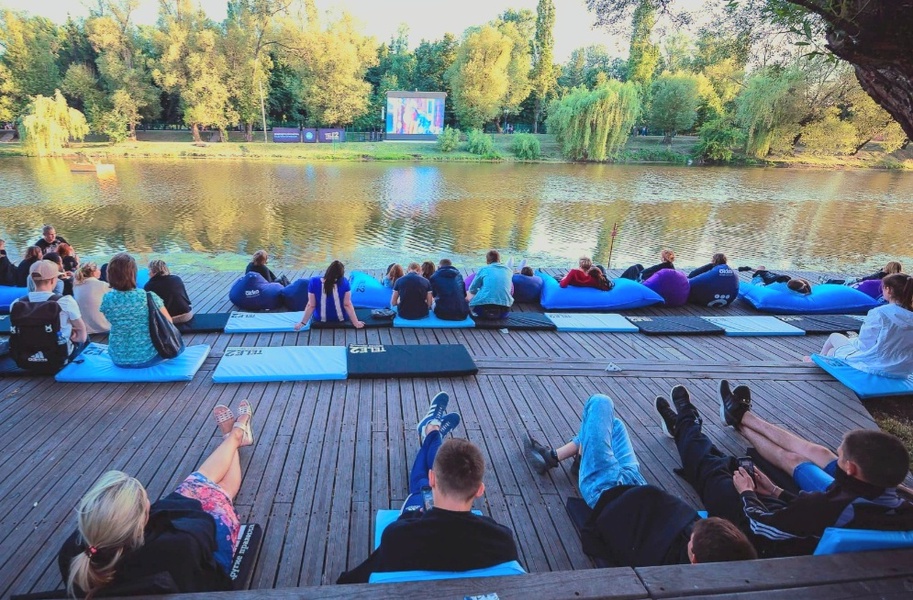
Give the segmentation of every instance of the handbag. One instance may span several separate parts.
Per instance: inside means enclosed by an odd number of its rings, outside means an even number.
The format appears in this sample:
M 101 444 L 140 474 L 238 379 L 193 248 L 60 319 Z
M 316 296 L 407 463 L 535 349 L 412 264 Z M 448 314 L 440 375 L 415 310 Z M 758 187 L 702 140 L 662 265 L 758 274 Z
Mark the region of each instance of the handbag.
M 183 348 L 183 341 L 180 333 L 176 326 L 167 319 L 155 305 L 151 292 L 146 292 L 149 317 L 149 331 L 152 342 L 160 357 L 167 359 L 175 358 L 180 354 Z

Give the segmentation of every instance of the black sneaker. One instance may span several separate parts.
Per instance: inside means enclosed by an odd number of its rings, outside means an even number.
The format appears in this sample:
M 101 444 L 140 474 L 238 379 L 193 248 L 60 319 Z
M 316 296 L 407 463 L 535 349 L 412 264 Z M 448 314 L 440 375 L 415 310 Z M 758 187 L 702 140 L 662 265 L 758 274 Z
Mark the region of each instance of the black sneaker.
M 552 453 L 551 449 L 541 444 L 537 441 L 527 434 L 524 443 L 524 452 L 528 463 L 538 474 L 544 474 L 547 470 L 558 466 L 558 460 Z
M 687 410 L 695 408 L 691 402 L 690 395 L 687 389 L 682 385 L 675 385 L 672 389 L 670 394 L 675 407 L 675 411 L 678 413 L 686 412 Z
M 668 437 L 675 438 L 675 427 L 677 419 L 677 414 L 671 407 L 667 399 L 661 396 L 657 396 L 655 400 L 655 407 L 660 417 L 661 425 L 663 433 Z
M 723 379 L 720 384 L 720 416 L 722 425 L 738 428 L 745 413 L 749 411 L 751 407 L 751 402 L 750 391 L 748 387 L 743 385 L 737 386 L 734 390 L 730 391 L 729 381 Z

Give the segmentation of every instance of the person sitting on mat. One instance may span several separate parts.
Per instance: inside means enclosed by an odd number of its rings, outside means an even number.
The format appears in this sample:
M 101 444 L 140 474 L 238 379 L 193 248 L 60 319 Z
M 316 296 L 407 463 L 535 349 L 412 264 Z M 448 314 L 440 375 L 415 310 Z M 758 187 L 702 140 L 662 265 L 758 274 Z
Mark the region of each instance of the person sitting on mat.
M 537 276 L 532 268 L 528 266 L 525 266 L 520 269 L 520 273 L 516 274 L 512 277 L 512 281 L 514 288 L 514 298 L 516 302 L 525 303 L 539 303 L 542 291 L 543 281 L 541 277 Z
M 184 284 L 180 277 L 172 274 L 163 260 L 157 259 L 149 262 L 148 266 L 151 279 L 144 285 L 144 291 L 156 293 L 163 301 L 165 307 L 172 318 L 172 322 L 176 324 L 185 323 L 193 318 L 194 312 Z
M 55 252 L 57 247 L 61 243 L 67 243 L 67 240 L 61 236 L 57 236 L 54 226 L 47 224 L 42 227 L 42 237 L 33 244 L 40 248 L 43 255 L 51 252 Z
M 259 274 L 269 283 L 279 283 L 284 286 L 289 285 L 289 279 L 284 275 L 278 277 L 267 267 L 268 259 L 268 253 L 263 249 L 256 251 L 253 255 L 252 260 L 245 269 L 245 273 L 251 272 L 255 272 Z
M 674 269 L 675 253 L 670 249 L 664 249 L 661 253 L 661 262 L 646 269 L 640 264 L 636 264 L 630 267 L 623 272 L 620 277 L 637 281 L 645 281 L 658 272 L 663 269 Z
M 888 275 L 901 273 L 903 270 L 901 263 L 896 261 L 889 261 L 884 268 L 872 274 L 858 278 L 836 279 L 828 279 L 824 283 L 833 284 L 852 285 L 866 281 L 873 280 L 882 280 Z
M 391 306 L 397 308 L 399 317 L 404 319 L 415 320 L 427 317 L 433 302 L 431 283 L 421 275 L 421 266 L 415 262 L 408 264 L 408 272 L 402 277 L 397 280 L 393 288 L 391 300 Z
M 786 283 L 788 288 L 793 291 L 803 295 L 811 294 L 812 288 L 811 284 L 807 279 L 781 274 L 767 270 L 763 265 L 754 270 L 751 282 L 754 285 L 770 285 L 774 283 Z M 745 268 L 741 268 L 738 270 L 745 270 Z
M 558 466 L 559 461 L 573 456 L 579 463 L 578 483 L 581 495 L 592 511 L 581 533 L 583 548 L 588 555 L 602 558 L 614 566 L 646 566 L 745 560 L 757 558 L 755 550 L 744 534 L 732 523 L 718 518 L 702 519 L 693 508 L 680 499 L 657 487 L 648 484 L 639 470 L 639 465 L 624 423 L 617 417 L 613 401 L 605 395 L 596 394 L 589 399 L 584 407 L 579 433 L 571 441 L 557 449 L 547 448 L 528 435 L 525 440 L 525 455 L 531 467 L 540 474 Z
M 89 262 L 81 265 L 75 276 L 74 291 L 73 295 L 78 305 L 89 334 L 105 333 L 110 330 L 111 324 L 101 312 L 100 308 L 104 295 L 111 290 L 110 286 L 107 282 L 99 281 L 100 270 L 95 262 Z
M 0 285 L 5 286 L 15 286 L 17 278 L 17 267 L 10 262 L 5 247 L 5 240 L 0 239 Z
M 717 253 L 712 256 L 711 262 L 695 269 L 688 274 L 689 279 L 693 278 L 705 273 L 718 266 L 727 265 L 727 258 L 725 254 L 721 253 Z
M 486 255 L 487 266 L 480 269 L 473 280 L 467 293 L 466 297 L 473 315 L 478 318 L 495 320 L 506 318 L 514 301 L 511 291 L 512 279 L 512 270 L 505 265 L 500 263 L 500 253 L 492 248 Z
M 442 571 L 464 571 L 487 568 L 506 562 L 518 560 L 518 553 L 512 531 L 489 517 L 476 515 L 471 512 L 475 500 L 483 495 L 485 462 L 480 450 L 467 440 L 453 438 L 443 441 L 461 422 L 458 413 L 446 413 L 449 396 L 441 391 L 432 400 L 427 414 L 417 425 L 421 446 L 412 466 L 409 481 L 409 493 L 400 517 L 384 529 L 379 547 L 363 562 L 352 570 L 342 573 L 336 582 L 340 584 L 368 582 L 371 573 L 419 570 Z M 434 500 L 429 507 L 424 497 L 428 487 Z
M 64 543 L 58 555 L 58 564 L 69 594 L 73 596 L 117 595 L 223 591 L 232 590 L 231 567 L 234 549 L 240 530 L 240 521 L 232 502 L 243 483 L 238 448 L 252 445 L 254 440 L 251 426 L 252 408 L 248 400 L 242 400 L 236 420 L 229 407 L 218 405 L 213 412 L 222 435 L 222 441 L 197 470 L 181 482 L 173 492 L 151 504 L 146 491 L 138 480 L 120 471 L 109 471 L 101 477 L 81 500 L 77 508 L 77 529 Z M 162 573 L 167 574 L 168 590 L 153 585 L 163 582 Z
M 57 247 L 57 253 L 61 258 L 62 263 L 64 270 L 73 273 L 75 273 L 78 268 L 79 260 L 72 248 L 68 243 L 60 243 Z
M 403 277 L 405 273 L 403 267 L 397 263 L 391 263 L 388 267 L 382 282 L 383 286 L 392 289 L 394 285 L 399 278 Z
M 913 374 L 913 277 L 905 274 L 892 274 L 882 279 L 882 291 L 886 304 L 870 310 L 864 319 L 858 336 L 851 339 L 841 333 L 830 334 L 821 351 L 821 355 L 843 359 L 850 367 L 875 375 L 899 378 L 905 378 Z
M 432 261 L 424 261 L 421 265 L 421 274 L 426 280 L 430 280 L 431 276 L 435 273 L 436 267 Z
M 438 268 L 435 273 L 431 276 L 430 281 L 434 302 L 433 309 L 435 315 L 439 318 L 444 320 L 463 321 L 469 314 L 469 305 L 465 298 L 466 294 L 465 284 L 461 273 L 453 266 L 451 260 L 445 258 L 440 260 Z
M 113 290 L 103 296 L 100 309 L 111 324 L 108 343 L 108 354 L 116 366 L 127 368 L 146 368 L 160 363 L 164 361 L 153 344 L 150 333 L 150 315 L 146 291 L 137 289 L 137 265 L 133 257 L 126 253 L 118 253 L 108 262 L 107 281 Z M 154 306 L 170 321 L 171 317 L 158 294 L 149 293 Z
M 50 252 L 45 255 L 44 260 L 50 262 L 58 268 L 58 279 L 55 284 L 53 290 L 54 294 L 72 296 L 73 292 L 73 283 L 72 274 L 64 270 L 61 258 L 56 252 Z M 30 278 L 27 283 L 28 291 L 35 291 L 35 284 L 34 280 Z
M 30 268 L 36 262 L 43 259 L 43 252 L 40 247 L 34 246 L 29 246 L 26 250 L 25 256 L 16 268 L 16 287 L 27 287 L 28 283 Z
M 909 455 L 902 443 L 892 435 L 879 431 L 858 429 L 846 433 L 836 454 L 825 448 L 797 437 L 763 420 L 752 412 L 751 392 L 746 385 L 731 389 L 726 380 L 720 383 L 720 415 L 722 423 L 737 428 L 763 458 L 792 475 L 805 491 L 795 495 L 777 486 L 757 467 L 740 467 L 736 458 L 721 453 L 702 431 L 701 419 L 685 386 L 678 385 L 671 390 L 674 411 L 665 397 L 657 397 L 655 405 L 664 429 L 674 437 L 683 465 L 680 473 L 697 491 L 710 515 L 725 518 L 738 525 L 748 536 L 762 557 L 811 554 L 827 527 L 887 530 L 913 530 L 913 504 L 898 497 L 897 488 L 909 471 Z
M 345 272 L 344 264 L 335 259 L 328 267 L 323 278 L 313 277 L 309 280 L 308 291 L 308 300 L 302 320 L 294 326 L 294 331 L 299 331 L 304 325 L 308 323 L 312 315 L 318 322 L 343 322 L 348 319 L 355 328 L 364 328 L 364 323 L 358 318 L 351 300 L 350 282 L 344 277 Z

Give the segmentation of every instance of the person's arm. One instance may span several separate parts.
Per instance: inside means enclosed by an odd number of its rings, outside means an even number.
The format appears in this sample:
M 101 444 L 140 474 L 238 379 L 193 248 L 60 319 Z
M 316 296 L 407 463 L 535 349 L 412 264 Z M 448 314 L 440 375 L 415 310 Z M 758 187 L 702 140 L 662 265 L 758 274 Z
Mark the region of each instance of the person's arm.
M 859 278 L 856 282 L 860 282 L 872 280 L 879 280 L 883 279 L 887 274 L 883 271 L 878 271 L 878 272 Z
M 690 279 L 707 272 L 711 270 L 715 265 L 709 263 L 695 269 L 688 274 L 688 278 Z
M 81 344 L 85 342 L 87 338 L 87 328 L 82 318 L 78 318 L 70 321 L 72 328 L 70 336 L 70 340 L 75 343 Z
M 434 302 L 433 294 L 432 293 L 430 289 L 427 293 L 426 299 L 426 303 L 430 310 Z
M 364 322 L 359 320 L 355 311 L 354 306 L 351 301 L 351 292 L 346 290 L 343 301 L 343 307 L 350 320 L 355 328 L 359 329 L 364 327 Z
M 782 540 L 809 537 L 822 534 L 823 528 L 820 524 L 828 522 L 827 504 L 821 501 L 823 493 L 804 493 L 795 498 L 781 490 L 777 497 L 771 497 L 766 501 L 758 496 L 755 483 L 745 470 L 741 468 L 733 474 L 733 485 L 741 497 L 744 513 L 748 517 L 751 530 L 757 535 L 773 540 Z M 832 520 L 836 521 L 837 515 Z
M 159 310 L 165 317 L 169 322 L 173 322 L 172 318 L 168 311 L 166 307 L 162 306 Z
M 568 287 L 571 283 L 573 279 L 573 275 L 576 270 L 572 269 L 567 272 L 567 273 L 559 282 L 560 287 L 564 288 Z
M 374 552 L 363 562 L 351 570 L 342 573 L 337 580 L 336 584 L 368 583 L 370 575 L 376 567 L 376 563 L 379 561 L 380 549 Z
M 395 307 L 398 305 L 399 301 L 399 294 L 398 290 L 394 290 L 392 293 L 391 299 L 390 303 L 391 307 Z
M 308 292 L 308 301 L 301 321 L 295 324 L 294 330 L 299 332 L 301 328 L 308 323 L 316 307 L 316 297 L 314 293 Z
M 871 316 L 867 315 L 860 329 L 859 335 L 855 339 L 851 340 L 851 344 L 859 350 L 868 350 L 877 344 L 879 334 L 884 328 L 885 324 L 879 315 Z

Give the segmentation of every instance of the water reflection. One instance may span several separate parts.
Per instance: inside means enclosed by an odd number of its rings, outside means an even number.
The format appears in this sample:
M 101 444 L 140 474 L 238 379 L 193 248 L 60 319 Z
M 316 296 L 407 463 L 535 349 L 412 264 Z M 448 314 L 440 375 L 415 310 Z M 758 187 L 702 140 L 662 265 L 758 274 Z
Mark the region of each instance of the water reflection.
M 84 257 L 104 258 L 124 249 L 144 255 L 168 254 L 168 261 L 205 268 L 239 268 L 256 249 L 266 248 L 276 266 L 321 266 L 334 258 L 366 267 L 451 256 L 463 264 L 477 265 L 486 249 L 494 247 L 538 265 L 562 265 L 584 254 L 606 261 L 614 223 L 620 228 L 613 250 L 613 266 L 652 262 L 664 246 L 676 249 L 681 264 L 701 264 L 719 250 L 729 255 L 733 264 L 859 271 L 878 267 L 891 258 L 913 263 L 908 237 L 913 225 L 913 174 L 892 172 L 801 171 L 777 169 L 709 169 L 654 166 L 462 164 L 427 165 L 359 163 L 309 165 L 262 162 L 171 160 L 116 161 L 116 174 L 104 177 L 71 173 L 66 160 L 6 159 L 0 162 L 0 233 L 15 259 L 38 237 L 42 223 L 53 223 Z

